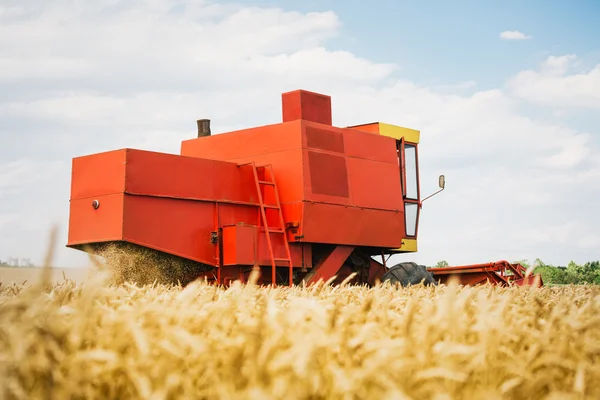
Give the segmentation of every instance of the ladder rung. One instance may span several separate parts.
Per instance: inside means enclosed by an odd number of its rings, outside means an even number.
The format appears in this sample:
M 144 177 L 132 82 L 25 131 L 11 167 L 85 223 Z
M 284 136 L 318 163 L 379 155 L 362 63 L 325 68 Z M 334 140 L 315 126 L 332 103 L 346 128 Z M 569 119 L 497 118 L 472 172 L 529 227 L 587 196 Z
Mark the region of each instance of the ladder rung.
M 280 200 L 278 194 L 277 186 L 274 179 L 272 165 L 257 167 L 253 162 L 254 178 L 258 191 L 258 197 L 262 215 L 263 227 L 267 240 L 268 248 L 270 257 L 273 263 L 278 262 L 285 262 L 289 264 L 289 286 L 293 286 L 293 266 L 288 242 L 285 236 L 286 233 L 281 206 L 279 204 Z M 271 243 L 270 233 L 284 235 L 284 247 L 288 258 L 275 258 L 273 252 L 273 247 Z M 265 205 L 260 185 L 268 185 L 273 187 L 276 199 L 278 205 Z M 265 209 L 273 209 L 278 210 L 280 224 L 281 228 L 270 229 L 268 225 Z M 262 180 L 258 177 L 258 170 L 267 171 L 267 166 L 272 181 Z M 276 269 L 272 268 L 271 284 L 276 285 Z

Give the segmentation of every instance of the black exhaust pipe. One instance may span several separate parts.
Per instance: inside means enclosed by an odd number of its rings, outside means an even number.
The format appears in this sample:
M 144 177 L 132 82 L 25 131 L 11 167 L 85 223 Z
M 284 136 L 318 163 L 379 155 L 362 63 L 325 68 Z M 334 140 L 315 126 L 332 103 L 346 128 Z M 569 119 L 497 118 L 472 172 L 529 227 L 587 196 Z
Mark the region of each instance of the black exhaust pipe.
M 199 119 L 201 120 L 197 120 L 198 133 L 198 137 L 202 137 L 211 136 L 210 119 Z

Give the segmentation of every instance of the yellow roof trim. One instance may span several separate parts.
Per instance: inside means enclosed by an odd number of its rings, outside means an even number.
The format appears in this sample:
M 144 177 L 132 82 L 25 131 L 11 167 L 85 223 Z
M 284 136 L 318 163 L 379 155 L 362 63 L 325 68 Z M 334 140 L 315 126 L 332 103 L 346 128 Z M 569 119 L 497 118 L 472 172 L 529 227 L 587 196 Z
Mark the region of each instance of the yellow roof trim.
M 397 140 L 404 138 L 408 142 L 418 144 L 420 139 L 420 131 L 408 128 L 393 125 L 379 122 L 379 135 L 391 137 Z

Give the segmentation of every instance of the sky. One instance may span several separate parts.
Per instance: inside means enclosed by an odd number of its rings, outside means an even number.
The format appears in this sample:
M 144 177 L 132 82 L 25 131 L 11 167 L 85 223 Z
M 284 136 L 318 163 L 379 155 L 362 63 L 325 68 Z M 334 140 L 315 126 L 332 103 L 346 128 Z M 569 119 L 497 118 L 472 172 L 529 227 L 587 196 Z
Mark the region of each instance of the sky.
M 29 258 L 35 263 L 42 263 L 51 227 L 58 223 L 60 245 L 55 254 L 56 266 L 87 266 L 87 257 L 66 247 L 69 212 L 70 169 L 72 157 L 127 147 L 178 154 L 181 141 L 195 137 L 197 118 L 210 118 L 214 134 L 281 121 L 281 93 L 301 88 L 332 96 L 333 125 L 344 126 L 379 121 L 421 130 L 419 155 L 422 197 L 437 190 L 437 175 L 446 175 L 446 190 L 423 203 L 419 229 L 419 252 L 394 259 L 432 265 L 443 259 L 454 265 L 506 260 L 537 259 L 557 266 L 600 259 L 600 58 L 600 4 L 593 1 L 546 2 L 418 1 L 346 1 L 236 1 L 112 0 L 105 1 L 3 0 L 0 4 L 0 259 Z

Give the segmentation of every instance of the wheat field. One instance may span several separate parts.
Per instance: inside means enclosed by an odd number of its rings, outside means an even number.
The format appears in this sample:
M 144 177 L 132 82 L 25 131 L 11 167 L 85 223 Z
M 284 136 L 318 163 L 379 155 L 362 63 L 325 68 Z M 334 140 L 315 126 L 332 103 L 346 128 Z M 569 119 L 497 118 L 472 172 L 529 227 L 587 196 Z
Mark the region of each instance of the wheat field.
M 455 399 L 600 399 L 600 292 L 597 287 L 517 288 L 440 286 L 403 288 L 381 285 L 375 288 L 320 285 L 308 288 L 270 288 L 236 284 L 226 289 L 195 282 L 187 286 L 114 284 L 106 271 L 78 284 L 68 280 L 52 284 L 46 276 L 29 285 L 5 284 L 0 287 L 0 392 L 3 399 L 63 398 L 110 399 L 138 398 L 147 399 Z
M 38 278 L 25 284 L 0 281 L 0 399 L 310 399 L 600 399 L 600 286 L 567 286 L 542 288 L 435 286 L 394 287 L 388 284 L 371 287 L 320 284 L 309 287 L 261 287 L 237 282 L 230 287 L 216 287 L 197 280 L 185 286 L 158 284 L 137 285 L 123 280 L 123 267 L 95 264 L 89 276 L 81 282 L 65 279 L 57 281 L 51 267 L 41 268 Z M 142 269 L 153 260 L 132 255 Z M 51 249 L 44 265 L 52 265 Z M 52 233 L 50 250 L 57 236 Z M 148 265 L 149 270 L 156 271 L 161 268 Z

